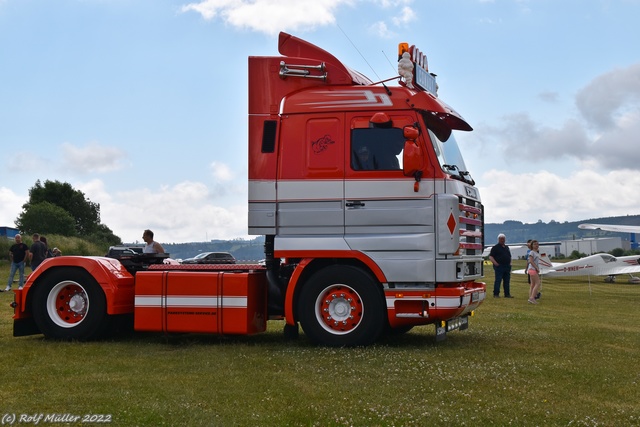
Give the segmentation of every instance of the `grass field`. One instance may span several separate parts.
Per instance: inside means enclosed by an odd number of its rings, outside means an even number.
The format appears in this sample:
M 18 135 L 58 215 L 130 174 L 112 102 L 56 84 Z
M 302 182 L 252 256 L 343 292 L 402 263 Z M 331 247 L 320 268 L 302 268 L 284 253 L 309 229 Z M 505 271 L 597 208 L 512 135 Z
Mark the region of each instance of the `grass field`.
M 512 275 L 512 300 L 488 298 L 470 321 L 469 330 L 450 334 L 445 342 L 436 343 L 433 326 L 417 328 L 400 337 L 388 338 L 369 348 L 331 349 L 311 346 L 302 333 L 298 341 L 287 342 L 281 333 L 282 323 L 271 323 L 268 333 L 250 337 L 171 336 L 137 333 L 103 342 L 84 343 L 47 341 L 40 336 L 12 338 L 12 294 L 0 293 L 0 355 L 4 365 L 0 390 L 2 421 L 23 415 L 110 415 L 111 425 L 224 426 L 631 426 L 640 425 L 640 285 L 606 284 L 599 278 L 581 277 L 543 280 L 543 295 L 539 306 L 528 305 L 526 277 Z M 0 265 L 0 280 L 7 280 L 7 263 Z M 485 280 L 491 288 L 494 274 L 489 267 Z

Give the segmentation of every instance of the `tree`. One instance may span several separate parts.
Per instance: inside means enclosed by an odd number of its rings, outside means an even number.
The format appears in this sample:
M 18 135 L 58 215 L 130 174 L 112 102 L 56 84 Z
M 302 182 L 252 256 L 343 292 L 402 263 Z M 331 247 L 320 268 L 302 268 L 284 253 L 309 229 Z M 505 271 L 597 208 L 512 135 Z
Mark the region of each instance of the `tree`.
M 75 220 L 67 211 L 60 207 L 48 202 L 43 202 L 31 205 L 25 210 L 16 221 L 17 228 L 29 235 L 34 233 L 51 234 L 57 234 L 67 236 L 76 236 Z
M 588 256 L 584 253 L 581 253 L 577 250 L 573 250 L 569 257 L 569 258 L 573 259 L 577 259 L 582 258 Z
M 612 250 L 609 253 L 615 257 L 625 256 L 625 251 L 621 248 L 616 248 Z
M 97 228 L 91 235 L 87 236 L 92 242 L 97 243 L 102 243 L 107 246 L 122 245 L 122 240 L 118 236 L 114 235 L 110 228 L 103 224 L 99 224 Z
M 100 205 L 92 202 L 80 191 L 75 189 L 68 183 L 62 183 L 58 181 L 45 181 L 43 186 L 38 179 L 34 187 L 29 190 L 30 199 L 22 208 L 26 210 L 29 205 L 34 205 L 43 202 L 48 202 L 60 207 L 66 211 L 74 218 L 76 231 L 79 236 L 85 236 L 95 231 L 100 223 Z
M 99 244 L 121 244 L 121 239 L 117 236 L 105 225 L 100 223 L 100 205 L 91 201 L 80 191 L 75 189 L 68 183 L 62 183 L 58 181 L 45 181 L 44 185 L 38 180 L 29 191 L 29 200 L 22 206 L 23 210 L 16 220 L 16 225 L 20 230 L 30 233 L 34 232 L 70 236 L 78 236 Z

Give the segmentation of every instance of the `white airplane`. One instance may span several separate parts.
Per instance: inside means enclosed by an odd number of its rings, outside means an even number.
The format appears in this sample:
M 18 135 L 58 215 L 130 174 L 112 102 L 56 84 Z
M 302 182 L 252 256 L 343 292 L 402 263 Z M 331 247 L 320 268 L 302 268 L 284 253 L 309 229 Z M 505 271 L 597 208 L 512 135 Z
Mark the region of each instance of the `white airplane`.
M 604 280 L 608 283 L 614 283 L 616 275 L 627 274 L 630 276 L 629 283 L 640 283 L 640 278 L 632 275 L 634 273 L 640 273 L 640 255 L 620 257 L 615 257 L 609 254 L 603 253 L 599 253 L 565 263 L 552 263 L 547 254 L 541 254 L 540 265 L 541 275 L 548 277 L 577 276 L 587 275 L 602 276 L 607 276 Z M 513 271 L 516 274 L 526 274 L 525 269 Z

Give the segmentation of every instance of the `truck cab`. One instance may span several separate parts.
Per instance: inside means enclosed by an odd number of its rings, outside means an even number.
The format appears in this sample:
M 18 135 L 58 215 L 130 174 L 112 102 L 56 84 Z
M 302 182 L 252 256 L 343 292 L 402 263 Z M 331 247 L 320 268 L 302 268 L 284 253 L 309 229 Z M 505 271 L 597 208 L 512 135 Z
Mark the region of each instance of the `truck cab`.
M 453 134 L 453 130 L 470 131 L 471 127 L 459 114 L 437 97 L 435 77 L 426 69 L 426 56 L 413 46 L 401 45 L 399 55 L 409 52 L 415 73 L 392 88 L 383 82 L 374 83 L 361 74 L 350 69 L 326 51 L 282 32 L 279 41 L 280 57 L 249 57 L 249 233 L 265 235 L 273 244 L 273 258 L 291 260 L 295 263 L 293 277 L 299 276 L 303 281 L 286 279 L 287 286 L 280 286 L 285 302 L 284 311 L 289 323 L 305 317 L 300 305 L 306 294 L 306 280 L 326 268 L 334 271 L 328 282 L 341 280 L 342 273 L 356 269 L 369 276 L 384 297 L 390 327 L 445 321 L 470 312 L 484 300 L 485 285 L 475 281 L 482 277 L 483 209 L 477 188 L 465 166 Z M 335 317 L 316 314 L 322 330 L 332 333 Z M 350 326 L 346 326 L 338 332 L 347 335 Z

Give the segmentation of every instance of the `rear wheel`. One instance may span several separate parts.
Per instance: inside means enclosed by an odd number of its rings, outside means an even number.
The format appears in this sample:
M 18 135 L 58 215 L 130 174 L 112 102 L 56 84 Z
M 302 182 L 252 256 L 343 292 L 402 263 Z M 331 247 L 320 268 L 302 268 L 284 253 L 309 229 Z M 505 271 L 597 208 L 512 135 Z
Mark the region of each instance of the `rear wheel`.
M 357 346 L 368 345 L 376 341 L 386 326 L 386 313 L 383 295 L 376 282 L 369 274 L 358 268 L 351 266 L 340 266 L 336 265 L 325 268 L 316 273 L 304 286 L 300 298 L 300 308 L 299 312 L 300 322 L 306 335 L 315 343 L 330 346 Z
M 103 291 L 94 278 L 84 270 L 67 268 L 61 268 L 51 272 L 35 290 L 32 308 L 34 319 L 41 332 L 48 338 L 72 340 L 88 340 L 100 337 L 109 328 L 109 317 L 106 311 L 106 299 Z

